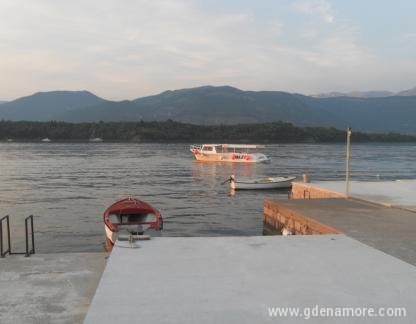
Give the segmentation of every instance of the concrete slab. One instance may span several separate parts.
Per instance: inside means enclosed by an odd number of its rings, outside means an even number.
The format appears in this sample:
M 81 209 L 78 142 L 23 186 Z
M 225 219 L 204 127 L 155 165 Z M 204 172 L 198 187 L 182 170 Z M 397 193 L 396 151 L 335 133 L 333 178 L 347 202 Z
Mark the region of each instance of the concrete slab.
M 279 200 L 275 202 L 280 205 L 335 229 L 340 232 L 370 246 L 389 254 L 411 264 L 416 265 L 416 213 L 410 211 L 394 208 L 390 208 L 380 205 L 349 199 L 313 199 L 309 200 Z
M 416 187 L 416 180 L 398 180 L 394 181 L 377 181 L 373 182 L 365 181 L 350 181 L 350 196 L 381 203 L 395 205 L 411 209 L 416 211 L 416 201 L 415 197 Z M 310 184 L 312 185 L 341 193 L 345 193 L 345 181 L 318 181 Z
M 0 259 L 0 323 L 82 323 L 91 301 L 106 263 L 106 253 L 62 253 L 60 254 L 35 254 L 28 258 L 18 255 L 9 256 Z
M 229 237 L 157 238 L 140 243 L 140 247 L 135 249 L 116 247 L 113 250 L 85 320 L 85 324 L 106 323 L 167 323 L 171 324 L 202 323 L 278 323 L 283 321 L 290 323 L 393 323 L 416 323 L 416 311 L 414 307 L 416 300 L 416 267 L 410 265 L 343 235 L 322 235 L 318 236 Z M 322 307 L 369 307 L 378 308 L 402 307 L 406 309 L 406 317 L 336 317 L 312 317 L 305 322 L 304 310 L 317 306 Z M 300 308 L 300 317 L 287 316 L 283 319 L 269 316 L 269 307 L 289 307 Z

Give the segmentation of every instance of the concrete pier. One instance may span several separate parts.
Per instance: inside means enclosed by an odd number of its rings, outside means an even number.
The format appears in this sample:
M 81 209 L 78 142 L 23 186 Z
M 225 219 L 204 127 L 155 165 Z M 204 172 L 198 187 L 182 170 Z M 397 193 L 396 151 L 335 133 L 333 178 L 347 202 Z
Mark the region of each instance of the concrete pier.
M 281 233 L 284 228 L 285 228 L 294 234 L 301 235 L 333 234 L 338 234 L 339 232 L 334 228 L 321 223 L 314 219 L 287 207 L 274 201 L 266 200 L 264 202 L 264 221 L 265 227 L 269 228 L 272 230 L 276 230 L 277 233 Z
M 281 220 L 294 234 L 306 234 L 297 231 L 291 224 L 292 214 L 297 215 L 297 221 L 301 224 L 307 225 L 311 219 L 322 225 L 333 229 L 411 264 L 416 265 L 416 213 L 399 208 L 392 208 L 381 205 L 353 199 L 309 199 L 305 200 L 287 200 L 265 201 L 265 206 L 274 206 L 278 213 L 274 213 L 272 209 L 264 209 L 268 216 L 265 215 L 265 221 L 269 220 L 269 225 L 273 224 L 270 219 Z
M 350 181 L 349 190 L 351 197 L 391 207 L 393 206 L 416 211 L 416 201 L 414 194 L 416 191 L 416 180 L 397 180 L 395 181 Z M 318 181 L 311 183 L 306 183 L 294 182 L 292 186 L 292 193 L 291 195 L 293 199 L 311 199 L 334 198 L 346 198 L 345 193 L 345 181 Z
M 416 301 L 416 267 L 388 255 L 343 235 L 304 236 L 232 237 L 157 238 L 141 242 L 139 248 L 114 248 L 111 255 L 85 320 L 85 324 L 128 323 L 188 324 L 220 323 L 235 324 L 254 323 L 324 323 L 414 323 L 416 319 L 415 305 Z M 312 317 L 305 321 L 304 310 L 318 306 L 323 308 L 334 307 L 381 308 L 398 307 L 406 309 L 406 317 Z M 288 307 L 299 308 L 301 316 L 270 317 L 269 308 Z
M 329 189 L 322 187 L 320 187 L 310 183 L 293 182 L 291 190 L 291 199 L 311 199 L 334 198 L 346 198 L 345 194 Z
M 58 254 L 37 254 L 27 257 L 20 255 L 12 255 L 5 258 L 0 258 L 0 323 L 12 323 L 16 324 L 25 323 L 82 323 L 88 309 L 106 263 L 106 253 L 60 253 Z

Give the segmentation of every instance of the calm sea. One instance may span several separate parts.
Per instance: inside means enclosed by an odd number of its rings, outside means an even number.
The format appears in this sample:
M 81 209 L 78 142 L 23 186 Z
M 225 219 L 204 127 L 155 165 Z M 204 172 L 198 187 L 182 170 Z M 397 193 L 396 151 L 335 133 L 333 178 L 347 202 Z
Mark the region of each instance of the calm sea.
M 239 176 L 294 175 L 301 179 L 301 174 L 306 173 L 314 180 L 340 180 L 344 178 L 345 158 L 345 146 L 340 144 L 323 145 L 305 144 L 268 145 L 264 152 L 273 159 L 270 164 L 247 165 L 235 164 L 202 163 L 194 161 L 187 144 L 80 143 L 0 143 L 0 216 L 9 214 L 11 218 L 12 236 L 12 247 L 15 251 L 23 249 L 24 216 L 35 214 L 36 249 L 38 253 L 73 251 L 102 251 L 105 239 L 102 218 L 103 211 L 117 199 L 130 195 L 147 201 L 162 212 L 165 223 L 163 236 L 198 236 L 261 235 L 263 227 L 262 220 L 262 203 L 265 198 L 283 197 L 287 195 L 287 191 L 249 191 L 230 194 L 228 186 L 220 183 L 233 174 Z M 416 146 L 412 144 L 353 144 L 351 156 L 351 175 L 354 180 L 387 180 L 416 178 Z

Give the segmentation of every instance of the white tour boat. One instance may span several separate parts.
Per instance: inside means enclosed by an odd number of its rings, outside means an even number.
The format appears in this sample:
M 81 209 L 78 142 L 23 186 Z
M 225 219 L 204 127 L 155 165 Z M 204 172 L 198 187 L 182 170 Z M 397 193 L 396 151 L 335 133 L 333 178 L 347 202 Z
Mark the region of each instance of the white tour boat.
M 263 153 L 255 152 L 259 149 L 265 147 L 262 145 L 238 144 L 203 144 L 201 145 L 191 145 L 190 150 L 198 161 L 211 162 L 234 162 L 249 163 L 270 162 L 269 158 Z
M 231 189 L 237 190 L 266 189 L 279 189 L 290 188 L 294 179 L 295 181 L 296 176 L 284 177 L 272 177 L 249 179 L 241 179 L 237 180 L 235 176 L 231 175 L 229 179 L 225 182 L 229 181 Z

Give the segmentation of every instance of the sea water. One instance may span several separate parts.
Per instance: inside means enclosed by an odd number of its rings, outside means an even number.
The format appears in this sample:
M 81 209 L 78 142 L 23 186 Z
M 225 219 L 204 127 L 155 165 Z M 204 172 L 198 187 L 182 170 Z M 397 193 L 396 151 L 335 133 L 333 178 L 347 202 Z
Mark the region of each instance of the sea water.
M 271 191 L 244 191 L 230 192 L 228 184 L 222 184 L 232 173 L 239 177 L 277 176 L 297 176 L 300 182 L 305 172 L 313 180 L 342 180 L 345 175 L 345 144 L 268 144 L 263 152 L 271 158 L 270 164 L 258 164 L 206 163 L 194 161 L 188 143 L 163 144 L 159 143 L 0 143 L 0 217 L 9 214 L 12 228 L 12 250 L 24 250 L 24 217 L 34 214 L 35 237 L 37 253 L 61 252 L 102 251 L 105 239 L 102 215 L 107 207 L 121 197 L 130 196 L 145 200 L 161 211 L 164 219 L 163 236 L 216 236 L 261 235 L 263 230 L 263 200 L 267 198 L 287 197 L 287 190 Z M 416 146 L 412 144 L 389 144 L 383 143 L 353 144 L 351 150 L 351 179 L 365 181 L 408 179 L 416 179 Z

